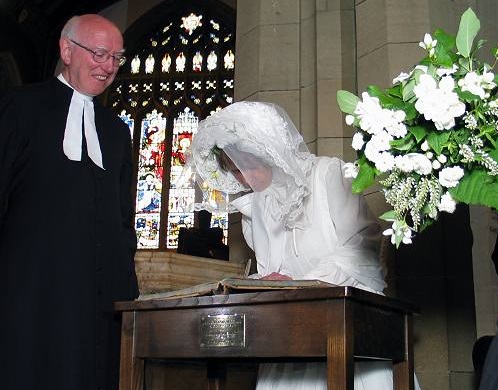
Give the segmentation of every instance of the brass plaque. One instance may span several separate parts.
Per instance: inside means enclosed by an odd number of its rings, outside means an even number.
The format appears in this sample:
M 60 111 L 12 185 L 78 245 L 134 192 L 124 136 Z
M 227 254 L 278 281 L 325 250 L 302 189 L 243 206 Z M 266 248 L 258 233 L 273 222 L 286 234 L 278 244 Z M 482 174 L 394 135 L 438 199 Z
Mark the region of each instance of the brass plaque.
M 200 329 L 200 348 L 235 347 L 245 347 L 245 315 L 233 314 L 220 314 L 214 315 L 201 316 Z

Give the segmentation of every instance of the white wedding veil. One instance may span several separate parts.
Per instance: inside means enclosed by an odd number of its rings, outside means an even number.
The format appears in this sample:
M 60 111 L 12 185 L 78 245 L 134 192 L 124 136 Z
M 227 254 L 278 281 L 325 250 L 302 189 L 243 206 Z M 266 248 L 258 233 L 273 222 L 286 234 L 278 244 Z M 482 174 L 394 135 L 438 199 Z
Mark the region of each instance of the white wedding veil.
M 271 170 L 271 184 L 265 189 L 268 199 L 272 203 L 270 208 L 275 218 L 284 222 L 287 227 L 295 227 L 303 208 L 303 200 L 310 194 L 309 176 L 314 158 L 306 146 L 302 137 L 284 110 L 275 104 L 259 102 L 244 102 L 231 104 L 200 122 L 189 152 L 187 167 L 197 174 L 197 179 L 201 187 L 209 186 L 214 189 L 231 194 L 252 190 L 259 191 L 258 187 L 249 173 L 262 167 Z M 249 186 L 240 183 L 232 171 L 223 169 L 220 165 L 219 155 L 222 150 L 236 166 L 236 170 L 246 178 Z M 212 204 L 208 208 L 201 203 L 196 205 L 196 209 L 207 208 L 213 210 Z M 229 207 L 228 212 L 237 211 Z

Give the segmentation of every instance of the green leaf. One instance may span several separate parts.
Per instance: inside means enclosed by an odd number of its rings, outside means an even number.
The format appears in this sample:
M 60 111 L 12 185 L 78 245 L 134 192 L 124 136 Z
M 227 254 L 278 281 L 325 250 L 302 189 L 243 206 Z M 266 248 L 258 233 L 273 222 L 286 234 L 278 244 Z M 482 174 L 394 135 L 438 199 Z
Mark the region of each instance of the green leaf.
M 481 99 L 479 96 L 475 95 L 468 91 L 461 91 L 460 89 L 456 89 L 456 92 L 459 97 L 459 99 L 465 101 L 465 102 L 469 102 L 476 101 Z
M 376 97 L 379 99 L 383 106 L 391 105 L 394 104 L 398 103 L 401 99 L 397 98 L 398 97 L 391 96 L 383 90 L 378 87 L 373 85 L 368 85 L 367 90 L 370 96 Z
M 443 46 L 438 44 L 437 46 L 436 44 L 435 55 L 435 62 L 442 67 L 447 68 L 451 68 L 453 64 L 453 62 L 447 51 Z
M 447 34 L 446 32 L 441 29 L 435 29 L 437 30 L 434 32 L 434 36 L 436 40 L 437 38 L 438 45 L 442 45 L 444 49 L 448 52 L 455 48 L 455 37 L 452 36 Z
M 477 43 L 475 47 L 476 49 L 477 50 L 484 46 L 487 42 L 487 40 L 481 39 L 477 42 Z
M 432 76 L 434 79 L 438 79 L 439 77 L 436 72 L 438 68 L 434 64 L 430 64 L 428 67 L 427 74 Z
M 498 149 L 494 148 L 493 150 L 489 151 L 489 153 L 488 153 L 494 160 L 498 162 Z
M 410 79 L 406 84 L 403 89 L 402 92 L 402 97 L 405 102 L 409 100 L 414 96 L 415 96 L 413 91 L 416 84 L 415 83 L 415 79 Z
M 359 166 L 359 171 L 357 176 L 352 182 L 352 193 L 360 193 L 364 191 L 364 190 L 372 185 L 375 179 L 376 173 L 376 168 L 369 163 L 363 155 L 358 162 Z
M 469 204 L 478 204 L 498 209 L 498 182 L 490 176 L 483 170 L 475 170 L 471 173 L 465 175 L 457 186 L 449 191 L 455 200 Z
M 421 225 L 420 225 L 418 230 L 420 233 L 422 232 L 434 222 L 433 220 L 428 218 L 429 219 L 425 219 Z
M 397 97 L 402 98 L 401 84 L 399 84 L 392 87 L 387 90 L 388 94 Z
M 477 34 L 480 29 L 480 22 L 479 20 L 471 8 L 468 8 L 462 15 L 460 22 L 459 29 L 456 38 L 456 44 L 458 52 L 464 57 L 467 58 L 469 57 L 472 50 L 473 41 Z
M 469 58 L 459 58 L 459 60 L 458 60 L 460 67 L 466 72 L 460 72 L 460 74 L 463 74 L 469 72 L 471 69 L 471 62 Z
M 414 104 L 407 102 L 407 103 L 400 107 L 400 109 L 404 110 L 406 115 L 405 120 L 405 122 L 410 121 L 414 119 L 418 116 L 418 113 L 416 109 Z
M 392 222 L 396 220 L 397 219 L 396 214 L 394 210 L 389 210 L 391 211 L 388 211 L 379 216 L 379 218 L 383 220 Z
M 340 108 L 342 112 L 349 114 L 354 114 L 357 105 L 360 100 L 357 96 L 352 93 L 348 91 L 343 90 L 339 90 L 337 93 L 337 101 Z
M 427 132 L 426 128 L 421 126 L 415 126 L 411 127 L 408 127 L 408 131 L 415 136 L 417 143 L 419 142 L 426 136 Z
M 405 104 L 405 103 L 401 97 L 394 96 L 390 95 L 385 91 L 376 86 L 370 85 L 367 89 L 370 96 L 378 98 L 383 108 L 390 109 L 398 110 L 402 110 L 406 112 L 408 117 L 408 115 L 410 109 L 409 105 Z
M 403 151 L 409 150 L 414 146 L 415 142 L 410 134 L 400 139 L 394 140 L 389 142 L 391 148 L 398 150 Z
M 367 92 L 368 92 L 370 96 L 380 98 L 378 99 L 386 97 L 388 95 L 384 92 L 385 91 L 374 85 L 369 85 L 367 88 Z
M 443 148 L 447 142 L 450 136 L 450 132 L 448 131 L 440 131 L 436 132 L 430 132 L 427 137 L 427 141 L 431 147 L 437 155 L 441 154 Z

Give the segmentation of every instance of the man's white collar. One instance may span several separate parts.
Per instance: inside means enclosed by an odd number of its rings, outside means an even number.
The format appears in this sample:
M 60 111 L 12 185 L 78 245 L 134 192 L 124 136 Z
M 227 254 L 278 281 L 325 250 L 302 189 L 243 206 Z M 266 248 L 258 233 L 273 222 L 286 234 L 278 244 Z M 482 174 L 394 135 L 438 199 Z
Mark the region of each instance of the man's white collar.
M 99 141 L 95 125 L 95 118 L 93 101 L 93 97 L 85 95 L 75 90 L 64 78 L 60 73 L 57 78 L 64 84 L 73 89 L 73 93 L 70 104 L 67 117 L 63 143 L 63 150 L 68 159 L 75 161 L 81 161 L 82 149 L 82 127 L 84 131 L 88 155 L 93 162 L 98 166 L 103 169 L 102 153 L 100 147 Z

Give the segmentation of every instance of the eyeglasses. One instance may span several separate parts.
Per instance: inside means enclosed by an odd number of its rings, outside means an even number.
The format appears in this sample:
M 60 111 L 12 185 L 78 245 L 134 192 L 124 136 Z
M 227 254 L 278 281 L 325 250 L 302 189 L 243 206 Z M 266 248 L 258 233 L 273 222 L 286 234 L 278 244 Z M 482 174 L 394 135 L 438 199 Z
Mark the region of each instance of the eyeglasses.
M 116 54 L 114 55 L 110 54 L 107 50 L 103 49 L 99 49 L 93 50 L 73 40 L 68 38 L 71 42 L 80 47 L 86 50 L 91 53 L 95 62 L 99 63 L 103 63 L 109 60 L 109 58 L 112 58 L 114 66 L 118 66 L 119 67 L 123 65 L 126 61 L 126 57 L 120 54 Z

